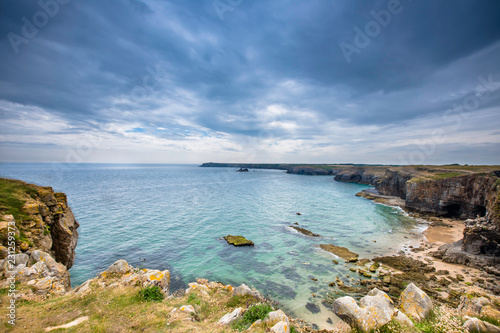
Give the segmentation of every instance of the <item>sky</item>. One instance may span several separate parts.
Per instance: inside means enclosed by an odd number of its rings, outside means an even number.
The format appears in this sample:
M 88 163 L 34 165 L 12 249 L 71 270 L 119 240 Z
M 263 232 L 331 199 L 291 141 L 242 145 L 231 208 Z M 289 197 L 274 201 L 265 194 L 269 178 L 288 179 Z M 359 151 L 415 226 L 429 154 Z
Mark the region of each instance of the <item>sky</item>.
M 500 1 L 494 0 L 400 0 L 364 1 L 346 0 L 274 1 L 254 0 L 109 0 L 1 0 L 0 8 L 0 162 L 119 163 L 180 163 L 231 162 L 429 164 L 500 164 Z

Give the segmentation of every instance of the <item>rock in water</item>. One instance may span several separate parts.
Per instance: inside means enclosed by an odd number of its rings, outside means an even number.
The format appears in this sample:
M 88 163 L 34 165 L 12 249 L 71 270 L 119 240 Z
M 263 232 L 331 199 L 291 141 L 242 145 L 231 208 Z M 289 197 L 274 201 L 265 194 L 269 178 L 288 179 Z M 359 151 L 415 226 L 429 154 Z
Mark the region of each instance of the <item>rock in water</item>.
M 412 283 L 410 283 L 402 293 L 400 297 L 401 308 L 404 313 L 412 318 L 417 320 L 421 320 L 425 318 L 431 311 L 433 306 L 432 301 L 428 295 L 419 288 Z
M 293 225 L 289 227 L 292 228 L 301 233 L 308 236 L 317 237 L 322 237 L 318 234 L 316 234 L 306 229 L 297 226 L 293 226 Z
M 363 332 L 369 332 L 378 328 L 390 322 L 394 314 L 395 310 L 391 299 L 383 292 L 375 288 L 360 300 L 360 307 L 352 297 L 348 296 L 338 298 L 333 305 L 333 310 L 336 315 L 354 327 Z
M 336 246 L 332 244 L 319 244 L 320 248 L 326 251 L 334 254 L 346 260 L 351 261 L 357 261 L 357 259 L 359 255 L 355 253 L 351 252 L 351 251 L 344 247 Z
M 228 235 L 223 237 L 229 244 L 236 246 L 254 246 L 254 243 L 251 241 L 246 239 L 245 237 L 238 235 L 232 236 L 234 235 Z

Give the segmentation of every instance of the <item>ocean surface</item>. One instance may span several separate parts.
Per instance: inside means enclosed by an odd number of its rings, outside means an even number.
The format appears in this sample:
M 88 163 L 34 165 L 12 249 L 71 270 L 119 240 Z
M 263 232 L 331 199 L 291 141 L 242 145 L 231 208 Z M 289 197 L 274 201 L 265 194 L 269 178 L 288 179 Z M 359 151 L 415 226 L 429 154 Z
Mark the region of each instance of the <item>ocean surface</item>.
M 327 285 L 338 276 L 347 283 L 354 275 L 342 261 L 337 265 L 331 263 L 335 256 L 319 249 L 318 244 L 329 243 L 346 247 L 366 258 L 397 252 L 410 237 L 417 237 L 423 227 L 398 209 L 377 204 L 354 195 L 369 186 L 334 181 L 332 176 L 309 176 L 288 174 L 280 170 L 253 170 L 243 173 L 231 168 L 202 168 L 196 165 L 70 164 L 27 164 L 1 163 L 0 176 L 18 179 L 44 186 L 50 186 L 67 194 L 69 203 L 80 226 L 74 266 L 70 270 L 73 286 L 95 276 L 118 259 L 126 259 L 131 265 L 159 269 L 170 269 L 172 276 L 172 289 L 186 288 L 186 284 L 200 278 L 238 285 L 244 283 L 279 301 L 288 313 L 327 328 L 327 319 L 336 320 L 335 315 L 320 302 L 324 296 L 340 291 Z M 255 242 L 255 247 L 235 248 L 220 238 L 228 234 L 240 234 Z M 307 237 L 288 227 L 294 222 L 323 238 Z

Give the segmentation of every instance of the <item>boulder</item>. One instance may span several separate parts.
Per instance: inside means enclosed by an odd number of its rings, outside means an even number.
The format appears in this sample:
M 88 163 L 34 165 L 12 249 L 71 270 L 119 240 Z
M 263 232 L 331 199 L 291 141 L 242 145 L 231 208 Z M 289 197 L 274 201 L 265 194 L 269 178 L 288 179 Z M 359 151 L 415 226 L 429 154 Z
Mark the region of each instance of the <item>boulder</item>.
M 486 333 L 500 333 L 500 328 L 496 326 L 478 319 L 479 318 L 472 318 L 465 316 L 464 318 L 466 321 L 463 326 L 464 328 L 467 332 Z
M 412 318 L 417 320 L 421 320 L 425 318 L 431 311 L 433 307 L 432 301 L 428 295 L 419 288 L 412 283 L 405 288 L 400 297 L 400 302 L 402 311 L 408 316 Z
M 242 314 L 244 309 L 241 307 L 239 307 L 232 312 L 228 313 L 221 318 L 217 323 L 217 325 L 221 325 L 222 326 L 226 325 L 230 325 L 232 322 L 241 317 Z
M 195 310 L 193 306 L 191 305 L 184 305 L 179 308 L 180 311 L 187 313 L 195 313 Z
M 132 269 L 126 261 L 122 259 L 120 259 L 113 263 L 106 271 L 109 274 L 124 274 L 130 272 Z
M 403 326 L 410 327 L 414 327 L 414 323 L 402 312 L 400 311 L 396 311 L 398 312 L 394 315 L 393 320 Z
M 491 303 L 490 302 L 487 298 L 483 297 L 472 297 L 469 295 L 465 295 L 460 298 L 460 302 L 458 308 L 459 311 L 464 315 L 474 316 L 479 314 L 484 306 L 488 305 Z
M 255 291 L 251 289 L 246 285 L 244 284 L 242 284 L 238 287 L 234 288 L 233 293 L 233 295 L 241 296 L 250 295 L 257 298 L 262 298 L 261 294 L 257 291 Z
M 289 323 L 282 321 L 278 322 L 278 323 L 271 327 L 270 331 L 276 333 L 289 333 L 290 331 L 290 327 Z
M 360 307 L 352 297 L 348 296 L 342 297 L 336 300 L 333 305 L 333 310 L 336 315 L 354 327 L 363 332 L 369 332 L 378 328 L 390 322 L 395 312 L 394 306 L 388 295 L 374 287 L 365 297 L 360 300 Z
M 276 310 L 278 311 L 273 311 L 269 312 L 268 316 L 262 322 L 266 325 L 272 326 L 275 325 L 280 322 L 285 322 L 285 323 L 289 324 L 289 320 L 286 314 L 281 310 Z

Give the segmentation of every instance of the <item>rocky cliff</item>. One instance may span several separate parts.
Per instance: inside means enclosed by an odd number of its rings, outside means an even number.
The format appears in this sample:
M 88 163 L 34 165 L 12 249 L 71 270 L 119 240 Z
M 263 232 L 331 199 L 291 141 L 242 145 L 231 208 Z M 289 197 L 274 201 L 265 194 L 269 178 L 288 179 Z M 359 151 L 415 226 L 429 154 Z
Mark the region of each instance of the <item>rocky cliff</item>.
M 40 250 L 49 254 L 59 263 L 63 264 L 68 269 L 73 265 L 78 237 L 77 229 L 79 226 L 67 202 L 65 193 L 55 193 L 51 187 L 42 187 L 16 180 L 0 179 L 0 245 L 0 260 L 8 255 L 8 233 L 10 225 L 15 235 L 15 253 L 24 252 L 29 253 L 34 250 Z
M 384 176 L 375 181 L 374 185 L 380 194 L 399 197 L 404 200 L 404 204 L 406 209 L 426 214 L 467 219 L 463 239 L 456 243 L 443 246 L 435 255 L 445 261 L 485 268 L 492 273 L 500 275 L 500 270 L 493 268 L 500 264 L 500 180 L 498 171 L 476 173 L 472 172 L 468 173 L 438 172 L 431 170 L 418 170 L 414 172 L 404 170 L 387 170 Z

